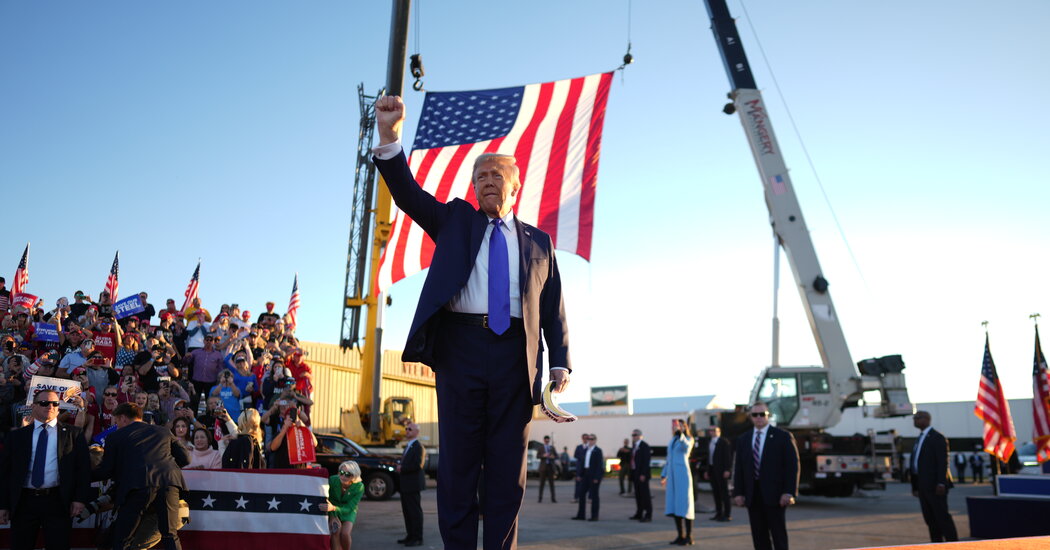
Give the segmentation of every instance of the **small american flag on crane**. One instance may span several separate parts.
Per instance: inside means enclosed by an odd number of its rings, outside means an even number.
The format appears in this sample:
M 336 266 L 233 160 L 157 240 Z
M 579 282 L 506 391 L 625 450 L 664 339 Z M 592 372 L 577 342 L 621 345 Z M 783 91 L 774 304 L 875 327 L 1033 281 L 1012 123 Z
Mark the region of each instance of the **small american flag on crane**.
M 570 252 L 590 260 L 594 208 L 601 135 L 612 76 L 610 72 L 565 80 L 507 88 L 475 91 L 427 93 L 409 162 L 418 184 L 440 201 L 445 202 L 460 197 L 477 206 L 476 198 L 471 190 L 471 172 L 475 158 L 484 153 L 510 154 L 516 157 L 522 186 L 514 211 L 518 218 L 548 233 L 558 249 Z M 397 281 L 429 267 L 435 245 L 420 227 L 399 211 L 394 216 L 390 240 L 383 254 L 377 282 L 378 288 L 384 291 Z
M 1033 399 L 1032 403 L 1034 420 L 1033 437 L 1037 450 L 1036 459 L 1041 463 L 1050 460 L 1050 374 L 1045 357 L 1042 352 L 1039 338 L 1038 325 L 1035 329 L 1035 349 L 1033 373 Z
M 108 277 L 105 284 L 104 291 L 109 293 L 111 301 L 115 303 L 118 299 L 118 295 L 119 283 L 118 279 L 119 267 L 119 251 L 116 252 Z
M 1010 412 L 1008 403 L 1003 392 L 990 351 L 987 334 L 979 389 L 974 411 L 975 415 L 984 422 L 983 437 L 984 451 L 993 455 L 1003 462 L 1008 461 L 1014 452 L 1014 442 L 1016 438 L 1016 433 Z
M 297 275 L 296 273 L 293 283 L 293 287 L 287 311 L 288 322 L 289 326 L 294 328 L 297 323 L 297 314 L 300 304 L 300 296 L 298 286 Z
M 185 292 L 185 301 L 180 311 L 180 312 L 184 314 L 189 306 L 191 306 L 194 300 L 198 297 L 200 268 L 201 263 L 199 260 L 196 268 L 192 275 L 191 280 Z
M 29 243 L 26 247 L 19 263 L 15 274 L 11 291 L 12 299 L 19 294 L 23 292 L 29 281 L 28 266 Z

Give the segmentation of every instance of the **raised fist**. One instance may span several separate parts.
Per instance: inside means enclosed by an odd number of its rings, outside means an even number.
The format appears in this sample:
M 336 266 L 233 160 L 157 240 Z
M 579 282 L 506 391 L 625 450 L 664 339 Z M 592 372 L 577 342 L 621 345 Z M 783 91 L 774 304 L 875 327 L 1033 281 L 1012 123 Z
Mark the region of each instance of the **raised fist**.
M 384 145 L 396 142 L 402 125 L 405 118 L 405 107 L 402 99 L 398 96 L 384 96 L 377 99 L 375 104 L 376 126 L 380 136 L 380 145 Z

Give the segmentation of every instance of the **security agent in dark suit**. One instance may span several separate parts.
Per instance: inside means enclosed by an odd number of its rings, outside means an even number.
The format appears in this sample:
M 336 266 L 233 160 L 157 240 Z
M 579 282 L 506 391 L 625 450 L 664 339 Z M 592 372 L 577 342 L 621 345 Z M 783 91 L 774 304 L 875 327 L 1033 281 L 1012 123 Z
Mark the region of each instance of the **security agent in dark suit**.
M 583 462 L 584 456 L 589 445 L 589 434 L 583 433 L 581 436 L 581 442 L 574 450 L 574 454 L 573 456 L 576 461 L 577 470 L 579 470 L 580 466 Z M 585 495 L 585 491 L 580 479 L 579 475 L 575 475 L 574 496 L 573 503 L 577 503 L 579 499 Z
M 552 503 L 556 503 L 554 479 L 555 479 L 556 463 L 558 459 L 558 454 L 551 442 L 550 436 L 544 436 L 543 441 L 543 446 L 539 451 L 537 455 L 539 462 L 539 497 L 538 502 L 542 503 L 545 484 L 549 484 L 550 490 L 550 499 Z
M 187 490 L 180 468 L 188 464 L 191 460 L 185 449 L 166 427 L 142 423 L 142 409 L 134 403 L 123 403 L 114 410 L 113 417 L 118 429 L 107 437 L 102 461 L 92 474 L 95 480 L 113 479 L 115 483 L 114 501 L 118 509 L 112 528 L 114 550 L 122 550 L 130 544 L 144 512 L 151 509 L 156 513 L 162 544 L 167 550 L 182 549 L 177 532 L 180 523 L 179 510 L 180 492 Z
M 757 402 L 751 406 L 750 418 L 754 427 L 737 438 L 735 447 L 734 502 L 737 506 L 747 506 L 754 548 L 758 550 L 787 550 L 786 508 L 796 501 L 799 478 L 799 458 L 796 443 L 791 433 L 769 425 L 769 409 L 765 403 Z
M 593 434 L 589 434 L 588 439 L 589 444 L 583 458 L 577 465 L 577 479 L 583 488 L 578 504 L 578 514 L 570 519 L 581 520 L 586 519 L 585 514 L 587 498 L 590 497 L 591 503 L 591 516 L 587 521 L 598 521 L 600 508 L 600 484 L 604 475 L 604 459 L 602 450 L 596 444 L 597 437 Z
M 705 474 L 711 485 L 713 494 L 716 513 L 711 519 L 722 522 L 727 522 L 731 520 L 731 505 L 728 486 L 733 466 L 732 455 L 732 446 L 725 438 L 721 437 L 721 430 L 718 426 L 707 429 L 709 437 L 707 467 Z
M 928 411 L 917 411 L 913 417 L 913 425 L 921 431 L 912 453 L 910 464 L 913 495 L 919 498 L 924 520 L 927 525 L 932 542 L 958 541 L 957 529 L 948 510 L 947 498 L 949 489 L 953 486 L 949 463 L 949 444 L 945 437 L 930 426 L 932 417 Z
M 421 497 L 420 492 L 425 489 L 425 479 L 424 466 L 426 458 L 426 450 L 418 440 L 419 428 L 416 423 L 409 423 L 405 428 L 406 436 L 408 440 L 401 462 L 398 467 L 400 486 L 401 504 L 407 535 L 396 542 L 409 546 L 421 546 L 423 542 L 423 513 L 421 507 Z
M 416 184 L 397 139 L 405 114 L 401 98 L 393 96 L 377 99 L 375 111 L 380 141 L 373 160 L 384 177 L 395 203 L 436 242 L 433 257 L 409 332 L 402 360 L 424 362 L 436 372 L 441 450 L 439 478 L 456 482 L 439 484 L 437 498 L 439 525 L 446 550 L 476 549 L 478 526 L 478 480 L 483 464 L 485 473 L 484 548 L 489 549 L 516 548 L 518 513 L 524 496 L 526 443 L 533 407 L 542 397 L 542 334 L 545 341 L 555 393 L 564 391 L 569 379 L 568 339 L 560 281 L 551 236 L 514 218 L 513 206 L 521 186 L 514 158 L 506 155 L 480 155 L 474 162 L 471 183 L 480 208 L 458 198 L 443 204 Z
M 651 448 L 643 439 L 643 434 L 641 430 L 635 429 L 632 433 L 632 466 L 631 475 L 634 486 L 634 492 L 636 503 L 636 513 L 629 518 L 643 522 L 652 522 L 652 500 L 649 485 L 651 474 Z
M 60 400 L 59 393 L 45 389 L 34 396 L 31 412 L 32 423 L 9 433 L 0 460 L 0 524 L 11 522 L 11 543 L 14 550 L 35 549 L 38 532 L 43 530 L 46 549 L 53 550 L 69 548 L 73 517 L 80 513 L 92 498 L 89 455 L 81 429 L 57 422 Z

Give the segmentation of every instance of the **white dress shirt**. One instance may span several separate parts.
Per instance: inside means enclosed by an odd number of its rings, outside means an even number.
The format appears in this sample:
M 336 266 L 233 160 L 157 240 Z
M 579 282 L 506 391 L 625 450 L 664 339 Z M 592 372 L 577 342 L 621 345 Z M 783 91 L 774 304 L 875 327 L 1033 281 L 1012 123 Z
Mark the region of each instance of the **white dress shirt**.
M 588 469 L 589 467 L 590 460 L 592 451 L 593 451 L 595 447 L 593 446 L 587 446 L 587 449 L 585 454 L 584 469 Z
M 919 469 L 918 464 L 918 458 L 920 454 L 922 446 L 929 432 L 933 426 L 929 426 L 921 431 L 916 443 L 911 461 L 913 470 L 912 474 L 917 474 Z
M 58 439 L 57 418 L 45 424 L 35 419 L 29 467 L 24 485 L 25 488 L 37 489 L 32 483 L 33 464 L 35 464 L 38 440 L 42 431 L 41 426 L 48 426 L 48 435 L 43 485 L 39 489 L 57 487 L 59 483 L 58 458 Z

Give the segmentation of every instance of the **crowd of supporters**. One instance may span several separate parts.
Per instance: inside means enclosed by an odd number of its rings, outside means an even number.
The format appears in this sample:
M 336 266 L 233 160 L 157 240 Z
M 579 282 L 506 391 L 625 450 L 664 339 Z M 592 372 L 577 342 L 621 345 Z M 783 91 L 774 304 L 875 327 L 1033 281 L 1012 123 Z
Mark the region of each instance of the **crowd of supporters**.
M 83 391 L 66 399 L 77 407 L 64 411 L 58 420 L 81 427 L 89 444 L 99 442 L 114 426 L 113 411 L 120 403 L 135 402 L 143 408 L 145 422 L 167 426 L 186 446 L 194 460 L 186 468 L 290 468 L 286 434 L 292 426 L 310 426 L 312 373 L 287 318 L 275 312 L 272 301 L 254 320 L 236 304 L 223 304 L 214 315 L 195 299 L 183 312 L 172 298 L 158 314 L 145 292 L 138 294 L 145 310 L 122 319 L 114 319 L 112 298 L 104 290 L 96 301 L 80 290 L 73 295 L 73 301 L 60 297 L 51 309 L 40 299 L 34 308 L 15 307 L 0 278 L 0 433 L 21 426 L 26 418 L 24 405 L 33 375 L 76 380 Z M 36 323 L 55 325 L 58 341 L 40 339 Z

